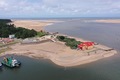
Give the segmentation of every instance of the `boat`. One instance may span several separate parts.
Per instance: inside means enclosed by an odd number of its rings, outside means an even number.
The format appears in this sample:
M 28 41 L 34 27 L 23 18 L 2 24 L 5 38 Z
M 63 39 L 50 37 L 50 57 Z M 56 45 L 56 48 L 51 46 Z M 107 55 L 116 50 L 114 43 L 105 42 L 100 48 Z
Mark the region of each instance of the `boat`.
M 2 62 L 2 64 L 6 66 L 11 68 L 18 67 L 21 65 L 21 62 L 16 59 L 12 57 L 8 57 L 7 59 L 5 56 Z
M 0 68 L 2 68 L 2 63 L 0 61 Z

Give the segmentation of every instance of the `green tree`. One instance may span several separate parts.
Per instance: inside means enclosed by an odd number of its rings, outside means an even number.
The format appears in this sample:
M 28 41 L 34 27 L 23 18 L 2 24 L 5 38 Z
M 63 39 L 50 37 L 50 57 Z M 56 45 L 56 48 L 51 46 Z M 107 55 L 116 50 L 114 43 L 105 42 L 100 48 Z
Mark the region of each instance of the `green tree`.
M 37 32 L 34 30 L 33 29 L 31 30 L 25 28 L 21 28 L 21 27 L 16 28 L 14 24 L 10 24 L 11 20 L 7 19 L 0 19 L 0 37 L 7 37 L 12 34 L 16 34 L 14 35 L 18 38 L 22 38 L 25 39 L 23 38 L 33 37 L 37 35 Z M 9 24 L 8 25 L 8 23 L 9 23 Z

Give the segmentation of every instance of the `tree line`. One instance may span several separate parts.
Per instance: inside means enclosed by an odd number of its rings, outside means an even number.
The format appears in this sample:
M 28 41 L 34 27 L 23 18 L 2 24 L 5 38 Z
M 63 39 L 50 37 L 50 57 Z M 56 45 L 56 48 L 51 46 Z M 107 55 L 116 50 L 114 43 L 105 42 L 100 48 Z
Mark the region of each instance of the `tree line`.
M 14 24 L 10 24 L 10 22 L 13 22 L 9 19 L 0 19 L 0 37 L 5 38 L 10 36 L 8 35 L 10 35 L 14 34 L 16 38 L 20 38 L 25 39 L 23 38 L 33 37 L 37 35 L 37 32 L 33 29 L 29 30 L 31 29 L 28 29 L 20 27 L 15 27 L 15 25 Z

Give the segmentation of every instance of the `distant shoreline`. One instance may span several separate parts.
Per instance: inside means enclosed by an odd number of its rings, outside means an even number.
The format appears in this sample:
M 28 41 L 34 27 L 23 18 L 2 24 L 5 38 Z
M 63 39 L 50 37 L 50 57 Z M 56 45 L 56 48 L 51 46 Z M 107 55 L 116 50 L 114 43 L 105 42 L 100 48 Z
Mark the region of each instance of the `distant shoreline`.
M 101 20 L 95 19 L 97 20 L 92 20 L 89 22 L 93 22 L 104 23 L 116 23 L 120 24 L 120 19 L 99 19 Z M 90 21 L 88 20 L 87 20 L 88 22 Z
M 35 29 L 33 30 L 39 31 L 43 30 L 44 27 L 50 25 L 54 24 L 55 23 L 62 22 L 64 21 L 54 20 L 11 20 L 13 21 L 12 24 L 13 24 L 17 27 L 21 27 L 31 29 Z

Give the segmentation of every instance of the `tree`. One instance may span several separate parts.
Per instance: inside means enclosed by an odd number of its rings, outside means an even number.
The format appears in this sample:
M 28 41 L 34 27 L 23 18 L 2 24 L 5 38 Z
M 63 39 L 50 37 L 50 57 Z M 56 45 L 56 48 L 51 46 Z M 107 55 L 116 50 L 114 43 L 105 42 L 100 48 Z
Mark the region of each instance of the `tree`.
M 37 35 L 37 32 L 34 30 L 33 29 L 31 30 L 24 28 L 19 27 L 17 28 L 13 25 L 15 24 L 7 24 L 12 21 L 8 19 L 0 19 L 0 37 L 7 37 L 12 34 L 16 34 L 14 35 L 18 38 L 22 38 L 25 39 L 23 38 L 33 37 Z
M 57 36 L 57 39 L 60 41 L 65 42 L 65 45 L 70 47 L 72 49 L 76 49 L 78 44 L 82 43 L 80 41 L 76 41 L 76 39 L 72 38 L 68 38 L 65 36 Z

